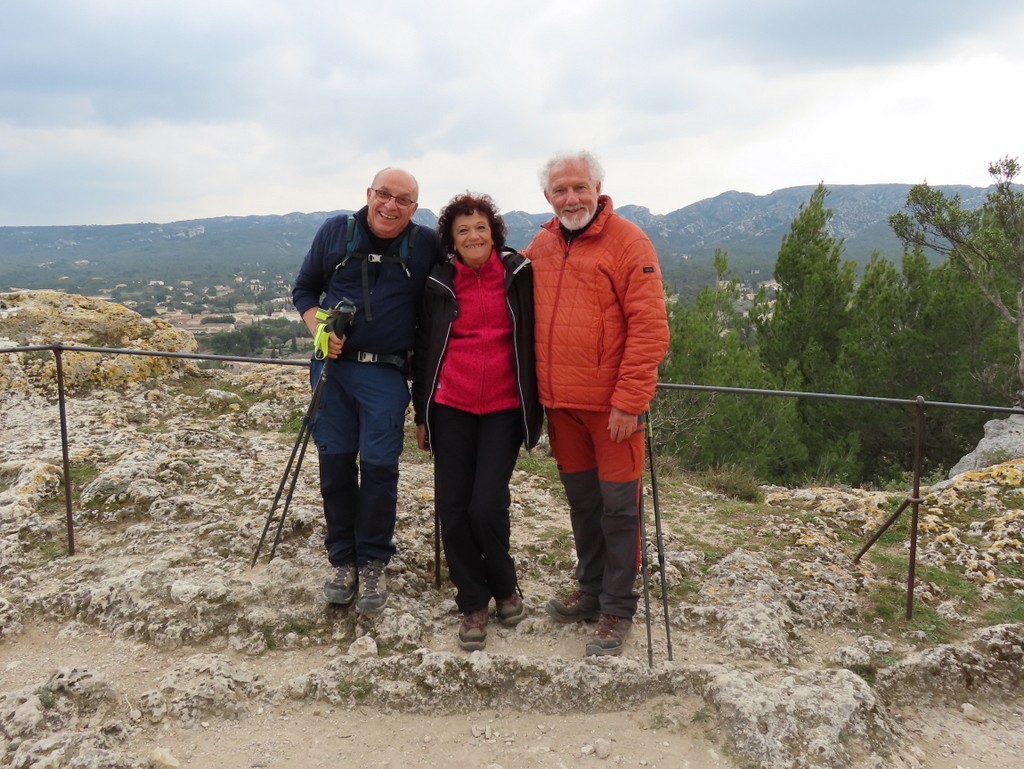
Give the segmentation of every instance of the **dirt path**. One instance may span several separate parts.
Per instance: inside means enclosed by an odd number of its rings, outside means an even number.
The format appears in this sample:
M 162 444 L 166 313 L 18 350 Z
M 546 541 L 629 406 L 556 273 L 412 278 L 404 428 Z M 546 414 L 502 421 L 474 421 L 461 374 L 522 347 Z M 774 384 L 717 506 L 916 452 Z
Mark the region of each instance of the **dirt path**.
M 546 715 L 488 710 L 470 714 L 434 716 L 335 708 L 325 703 L 275 697 L 255 702 L 247 716 L 237 720 L 211 720 L 192 730 L 169 720 L 159 725 L 143 725 L 123 748 L 138 757 L 169 755 L 183 767 L 231 769 L 335 769 L 339 766 L 355 769 L 411 768 L 447 766 L 516 769 L 549 769 L 608 765 L 710 769 L 733 769 L 739 765 L 722 753 L 713 720 L 702 720 L 702 702 L 696 698 L 656 698 L 628 711 Z M 126 718 L 143 693 L 158 688 L 158 681 L 169 667 L 199 650 L 158 651 L 143 644 L 114 637 L 73 622 L 65 627 L 34 626 L 12 641 L 0 643 L 0 677 L 5 691 L 45 681 L 57 668 L 85 667 L 106 677 L 123 697 Z M 340 651 L 333 646 L 269 652 L 256 658 L 220 652 L 258 673 L 270 689 L 291 678 L 319 667 Z M 551 644 L 530 642 L 520 645 L 519 653 L 551 654 Z M 583 629 L 557 644 L 567 650 L 582 644 Z M 492 634 L 496 653 L 513 645 L 509 635 Z

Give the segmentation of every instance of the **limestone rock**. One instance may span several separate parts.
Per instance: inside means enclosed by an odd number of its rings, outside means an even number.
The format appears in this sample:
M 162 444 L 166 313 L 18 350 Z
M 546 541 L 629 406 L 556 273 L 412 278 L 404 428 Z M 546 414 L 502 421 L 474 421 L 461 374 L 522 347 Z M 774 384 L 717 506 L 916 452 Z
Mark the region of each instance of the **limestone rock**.
M 864 680 L 848 671 L 800 671 L 784 677 L 776 683 L 759 681 L 753 674 L 738 670 L 728 670 L 711 676 L 704 695 L 717 707 L 720 720 L 738 754 L 763 769 L 788 769 L 792 766 L 841 768 L 870 764 L 879 753 L 892 753 L 898 744 L 900 732 L 896 725 L 883 711 L 874 693 Z
M 0 294 L 0 339 L 5 347 L 59 344 L 69 346 L 149 350 L 172 352 L 193 352 L 198 348 L 192 336 L 157 318 L 147 319 L 119 304 L 55 291 L 14 291 Z M 86 387 L 122 388 L 127 384 L 153 377 L 195 370 L 194 364 L 185 360 L 136 355 L 104 356 L 94 353 L 66 352 L 62 355 L 65 384 L 68 392 L 76 392 Z M 16 362 L 0 361 L 0 389 L 15 391 L 39 391 L 52 396 L 56 391 L 56 371 L 52 354 L 33 352 L 18 354 Z
M 973 451 L 963 457 L 949 472 L 948 477 L 953 478 L 961 473 L 978 470 L 1013 459 L 1024 458 L 1024 416 L 1012 414 L 1004 419 L 991 420 L 985 423 L 983 436 Z

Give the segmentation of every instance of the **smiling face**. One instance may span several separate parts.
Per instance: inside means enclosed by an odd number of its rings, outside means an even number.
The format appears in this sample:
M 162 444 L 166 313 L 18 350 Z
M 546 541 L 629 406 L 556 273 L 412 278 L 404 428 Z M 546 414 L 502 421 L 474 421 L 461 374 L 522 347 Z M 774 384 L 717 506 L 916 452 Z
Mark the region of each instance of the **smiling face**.
M 478 268 L 484 264 L 490 256 L 494 247 L 494 243 L 489 222 L 485 215 L 475 211 L 470 214 L 457 216 L 453 219 L 451 227 L 453 240 L 456 251 L 466 265 L 473 268 Z
M 588 164 L 579 160 L 567 160 L 555 166 L 550 172 L 547 189 L 543 192 L 561 223 L 569 230 L 578 230 L 585 226 L 596 214 L 601 183 L 593 181 Z
M 418 197 L 418 184 L 410 174 L 400 169 L 385 169 L 377 174 L 371 187 L 367 189 L 368 223 L 372 232 L 379 237 L 388 239 L 397 237 L 409 223 L 417 208 L 416 202 L 403 206 L 398 203 L 398 199 L 416 201 Z M 381 200 L 378 196 L 378 192 L 389 195 L 389 199 Z

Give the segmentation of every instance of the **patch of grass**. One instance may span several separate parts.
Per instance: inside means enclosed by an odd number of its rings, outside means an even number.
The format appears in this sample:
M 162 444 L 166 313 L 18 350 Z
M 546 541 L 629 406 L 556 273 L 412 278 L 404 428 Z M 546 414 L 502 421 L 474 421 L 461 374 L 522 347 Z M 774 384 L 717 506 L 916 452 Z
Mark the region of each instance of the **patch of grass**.
M 881 547 L 887 547 L 900 546 L 909 540 L 911 516 L 911 510 L 905 510 L 878 538 L 875 543 Z M 887 515 L 895 512 L 901 502 L 893 499 L 884 505 Z
M 722 560 L 727 554 L 726 552 L 714 547 L 706 547 L 702 550 L 704 557 L 704 566 L 703 571 L 707 571 L 712 566 Z
M 905 593 L 894 584 L 882 584 L 873 588 L 866 597 L 867 607 L 864 614 L 866 622 L 870 625 L 873 620 L 878 619 L 888 623 L 894 622 L 903 615 L 905 607 Z
M 881 551 L 871 552 L 871 560 L 879 569 L 880 575 L 889 585 L 874 589 L 868 597 L 876 616 L 889 619 L 895 619 L 904 615 L 906 599 L 906 582 L 909 566 L 908 555 L 901 551 Z M 982 604 L 977 583 L 966 578 L 963 569 L 957 566 L 942 568 L 918 563 L 915 572 L 916 584 L 927 583 L 935 586 L 944 600 L 953 600 L 957 602 L 961 611 L 970 615 L 976 614 Z M 920 601 L 915 599 L 913 624 L 917 629 L 924 630 L 931 637 L 947 639 L 953 632 L 948 620 Z M 888 604 L 888 608 L 883 609 L 883 604 Z
M 693 579 L 683 578 L 676 584 L 668 588 L 668 596 L 670 602 L 686 602 L 686 600 L 699 592 L 701 585 Z M 660 587 L 660 581 L 656 572 L 652 577 L 652 593 L 653 597 L 660 601 L 662 598 Z
M 70 466 L 70 476 L 72 484 L 76 486 L 84 486 L 96 478 L 100 472 L 98 466 L 91 462 L 72 462 Z
M 902 659 L 899 655 L 891 653 L 879 655 L 878 662 L 879 666 L 885 668 L 891 667 Z
M 948 643 L 957 639 L 958 635 L 954 630 L 947 619 L 943 617 L 930 607 L 921 605 L 920 602 L 916 602 L 914 607 L 913 616 L 911 622 L 914 629 L 923 632 L 927 641 L 933 644 L 941 644 Z
M 364 681 L 343 679 L 338 681 L 336 688 L 339 694 L 343 697 L 348 697 L 357 701 L 361 701 L 367 698 L 373 691 L 373 686 L 370 682 Z
M 524 550 L 531 555 L 543 566 L 560 570 L 571 569 L 575 561 L 575 543 L 571 530 L 555 527 L 548 527 L 539 536 L 539 543 L 532 543 L 525 546 Z
M 1024 490 L 1012 490 L 1004 493 L 1002 497 L 1003 505 L 1008 509 L 1024 509 Z
M 1018 579 L 1024 579 L 1024 566 L 1016 564 L 1001 564 L 1000 567 L 1001 571 L 1008 577 Z
M 272 627 L 268 625 L 265 625 L 260 628 L 260 633 L 263 637 L 268 650 L 273 650 L 277 648 L 278 644 Z
M 739 529 L 747 529 L 762 523 L 766 508 L 743 502 L 729 501 L 716 504 L 710 516 L 715 520 L 732 526 Z
M 301 636 L 308 636 L 312 629 L 312 624 L 310 623 L 293 620 L 285 623 L 282 629 L 283 634 L 296 633 L 294 634 Z
M 914 486 L 914 475 L 912 471 L 901 471 L 879 482 L 879 490 L 896 493 L 910 492 Z M 934 468 L 922 474 L 920 481 L 921 487 L 930 487 L 946 479 L 944 468 Z
M 297 435 L 300 431 L 305 414 L 305 410 L 292 410 L 278 429 L 279 432 L 293 435 Z
M 26 562 L 26 568 L 33 569 L 41 567 L 58 558 L 64 557 L 67 553 L 65 544 L 56 542 L 49 541 L 40 543 L 36 547 L 35 557 Z
M 691 723 L 702 723 L 711 719 L 711 715 L 705 708 L 701 708 L 694 712 L 691 718 Z
M 761 482 L 749 469 L 736 465 L 725 465 L 695 473 L 693 482 L 699 486 L 741 501 L 757 503 L 763 501 L 763 494 L 760 487 Z
M 172 429 L 162 424 L 158 424 L 156 425 L 148 425 L 139 427 L 138 432 L 145 435 L 159 435 L 171 433 Z
M 932 566 L 919 564 L 915 570 L 915 578 L 919 581 L 924 581 L 937 585 L 947 597 L 957 599 L 970 606 L 977 605 L 979 598 L 979 591 L 976 583 L 965 578 L 963 570 L 958 567 L 953 567 L 942 569 Z
M 516 465 L 518 469 L 549 481 L 552 489 L 562 490 L 561 480 L 556 461 L 550 456 L 536 449 L 528 453 L 522 451 Z
M 66 511 L 66 503 L 63 494 L 58 495 L 49 495 L 40 499 L 36 506 L 37 512 L 45 517 L 50 517 L 58 513 Z
M 649 728 L 652 730 L 667 730 L 672 726 L 672 722 L 663 711 L 659 710 L 652 714 Z
M 993 601 L 988 609 L 982 612 L 982 617 L 987 624 L 1005 624 L 1024 623 L 1024 603 L 1019 598 L 1011 597 L 1004 597 Z
M 957 634 L 948 620 L 931 607 L 924 604 L 920 601 L 915 601 L 913 607 L 913 616 L 909 621 L 905 619 L 906 601 L 906 593 L 905 586 L 894 583 L 877 585 L 866 597 L 867 607 L 864 613 L 864 620 L 869 625 L 873 625 L 874 620 L 881 620 L 899 633 L 900 626 L 904 625 L 904 631 L 919 631 L 929 644 L 948 643 L 956 638 Z
M 80 497 L 79 490 L 99 475 L 99 469 L 93 462 L 75 462 L 70 465 L 70 477 L 72 489 L 72 505 Z M 53 515 L 66 510 L 66 503 L 62 475 L 60 486 L 51 493 L 40 499 L 37 505 L 37 511 L 45 516 Z

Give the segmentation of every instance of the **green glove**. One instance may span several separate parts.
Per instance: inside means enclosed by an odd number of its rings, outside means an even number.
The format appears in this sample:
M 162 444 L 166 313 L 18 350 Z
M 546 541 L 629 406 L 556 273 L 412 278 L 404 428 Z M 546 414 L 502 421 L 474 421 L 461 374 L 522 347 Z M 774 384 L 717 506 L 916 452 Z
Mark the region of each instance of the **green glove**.
M 322 322 L 318 324 L 314 337 L 314 357 L 318 360 L 322 360 L 328 357 L 329 347 L 330 328 L 326 322 Z M 319 311 L 317 315 L 319 318 Z

